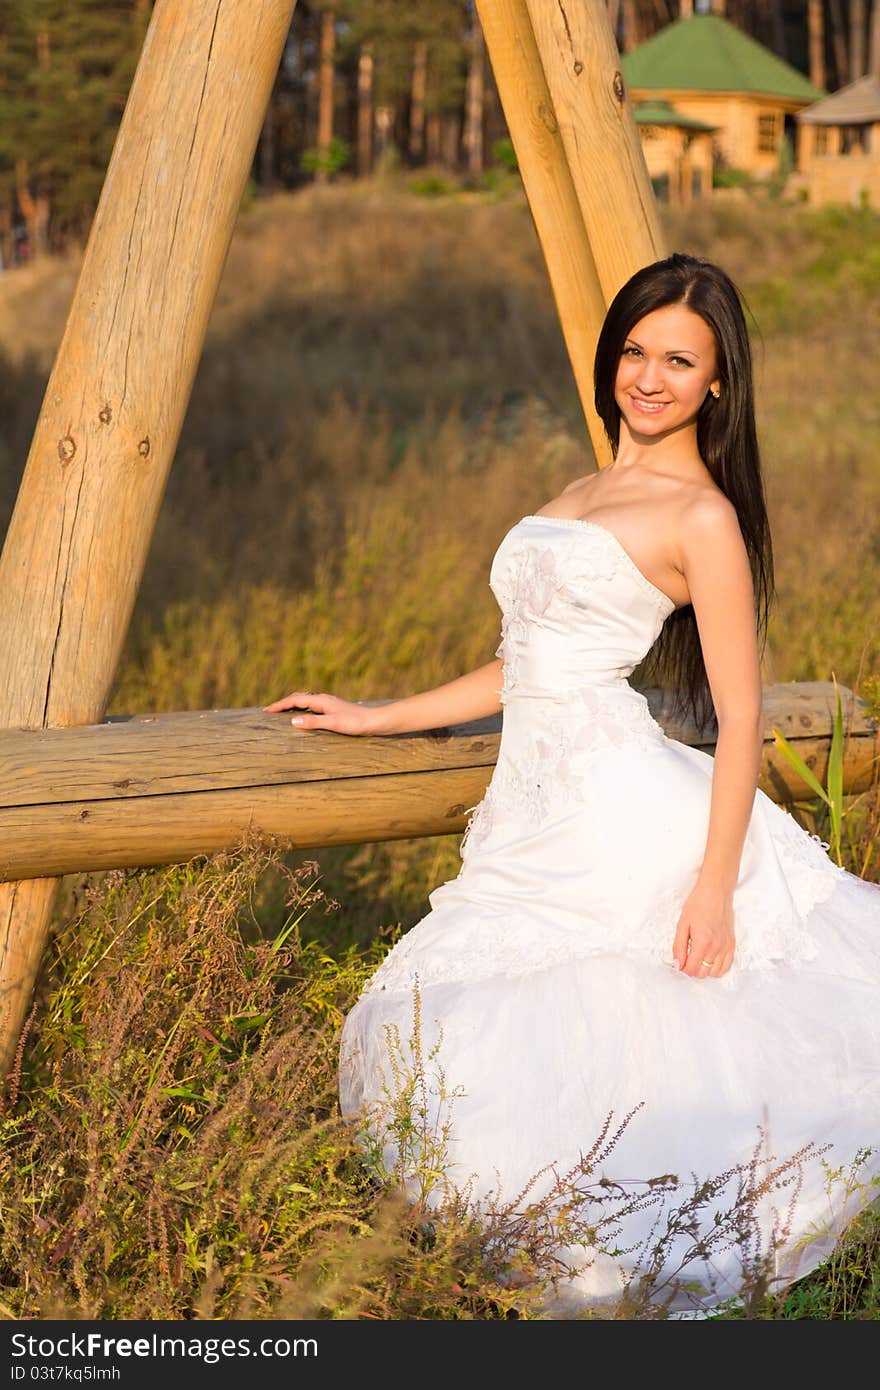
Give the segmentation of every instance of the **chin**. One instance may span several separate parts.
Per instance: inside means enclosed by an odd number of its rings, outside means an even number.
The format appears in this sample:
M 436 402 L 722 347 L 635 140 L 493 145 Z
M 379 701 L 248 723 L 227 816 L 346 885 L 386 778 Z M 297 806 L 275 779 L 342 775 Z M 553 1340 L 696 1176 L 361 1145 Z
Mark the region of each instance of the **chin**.
M 654 418 L 637 414 L 631 414 L 627 412 L 623 417 L 631 432 L 642 434 L 661 434 L 665 433 L 674 426 L 674 421 L 668 421 L 664 416 L 662 420 L 658 417 Z

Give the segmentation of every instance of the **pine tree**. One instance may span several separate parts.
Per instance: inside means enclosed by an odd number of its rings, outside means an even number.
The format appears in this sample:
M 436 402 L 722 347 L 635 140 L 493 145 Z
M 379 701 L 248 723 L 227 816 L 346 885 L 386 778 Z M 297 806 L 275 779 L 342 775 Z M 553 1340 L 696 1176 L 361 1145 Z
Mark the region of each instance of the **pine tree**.
M 363 49 L 368 47 L 373 59 L 371 79 L 373 107 L 392 111 L 400 142 L 414 161 L 437 156 L 440 142 L 437 133 L 439 122 L 453 114 L 460 125 L 467 69 L 468 41 L 473 6 L 460 0 L 413 0 L 404 6 L 397 0 L 340 0 L 338 11 L 345 24 L 340 46 L 341 55 L 350 54 L 356 63 Z
M 0 17 L 0 31 L 6 40 L 0 52 L 0 188 L 28 224 L 34 254 L 61 247 L 70 240 L 83 241 L 91 223 L 138 58 L 150 7 L 142 0 L 5 0 Z

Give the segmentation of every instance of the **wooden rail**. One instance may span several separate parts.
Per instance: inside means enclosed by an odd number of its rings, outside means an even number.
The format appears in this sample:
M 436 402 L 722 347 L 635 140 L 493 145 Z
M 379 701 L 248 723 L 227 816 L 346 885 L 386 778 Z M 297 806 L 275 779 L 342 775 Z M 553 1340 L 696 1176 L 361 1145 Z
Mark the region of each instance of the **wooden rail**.
M 66 874 L 74 871 L 175 862 L 233 846 L 247 833 L 263 833 L 298 848 L 462 832 L 469 809 L 481 798 L 498 755 L 502 717 L 420 734 L 364 738 L 293 729 L 285 715 L 267 715 L 257 708 L 131 716 L 76 728 L 0 731 L 0 877 L 8 880 Z M 793 743 L 808 766 L 824 782 L 835 707 L 833 682 L 769 685 L 764 695 L 766 741 L 759 785 L 777 802 L 792 803 L 813 796 L 772 742 L 774 725 Z M 846 730 L 844 785 L 849 794 L 870 788 L 880 760 L 880 736 L 863 703 L 844 687 L 841 692 Z M 671 737 L 712 752 L 714 740 L 691 724 L 673 722 L 666 712 L 668 697 L 659 690 L 645 690 L 651 711 Z

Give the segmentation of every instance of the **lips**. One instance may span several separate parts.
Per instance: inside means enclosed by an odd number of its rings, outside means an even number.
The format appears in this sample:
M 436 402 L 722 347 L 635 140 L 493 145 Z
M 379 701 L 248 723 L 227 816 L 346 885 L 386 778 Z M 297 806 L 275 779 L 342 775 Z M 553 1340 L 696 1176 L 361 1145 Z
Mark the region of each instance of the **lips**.
M 642 413 L 649 414 L 658 414 L 671 402 L 648 402 L 631 396 L 630 399 L 634 407 Z

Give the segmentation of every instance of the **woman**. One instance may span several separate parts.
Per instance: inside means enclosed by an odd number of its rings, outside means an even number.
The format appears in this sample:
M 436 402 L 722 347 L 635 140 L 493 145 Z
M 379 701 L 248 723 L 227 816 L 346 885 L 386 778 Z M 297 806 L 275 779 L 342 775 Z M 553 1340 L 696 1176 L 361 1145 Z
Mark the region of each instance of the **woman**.
M 461 872 L 430 894 L 431 911 L 392 948 L 345 1022 L 339 1059 L 342 1113 L 363 1120 L 386 1173 L 417 1189 L 441 1136 L 443 1177 L 483 1206 L 544 1203 L 566 1239 L 559 1308 L 604 1306 L 637 1289 L 678 1313 L 710 1308 L 766 1277 L 777 1290 L 825 1258 L 850 1215 L 870 1198 L 832 1171 L 874 1173 L 880 1113 L 880 889 L 833 865 L 820 844 L 756 787 L 763 739 L 760 656 L 773 589 L 772 557 L 755 427 L 749 338 L 737 290 L 725 273 L 710 262 L 678 253 L 638 271 L 615 296 L 601 331 L 595 362 L 595 403 L 611 442 L 614 461 L 515 523 L 498 545 L 488 579 L 503 613 L 497 659 L 438 688 L 375 707 L 296 690 L 266 709 L 301 709 L 293 724 L 350 734 L 390 734 L 454 724 L 504 711 L 498 761 L 461 844 Z M 627 678 L 649 652 L 649 661 L 701 725 L 717 721 L 715 757 L 667 737 Z M 400 1100 L 414 1094 L 406 1058 L 420 1070 L 422 1141 L 405 1154 Z M 597 1213 L 610 1191 L 618 1203 L 600 1220 Z

